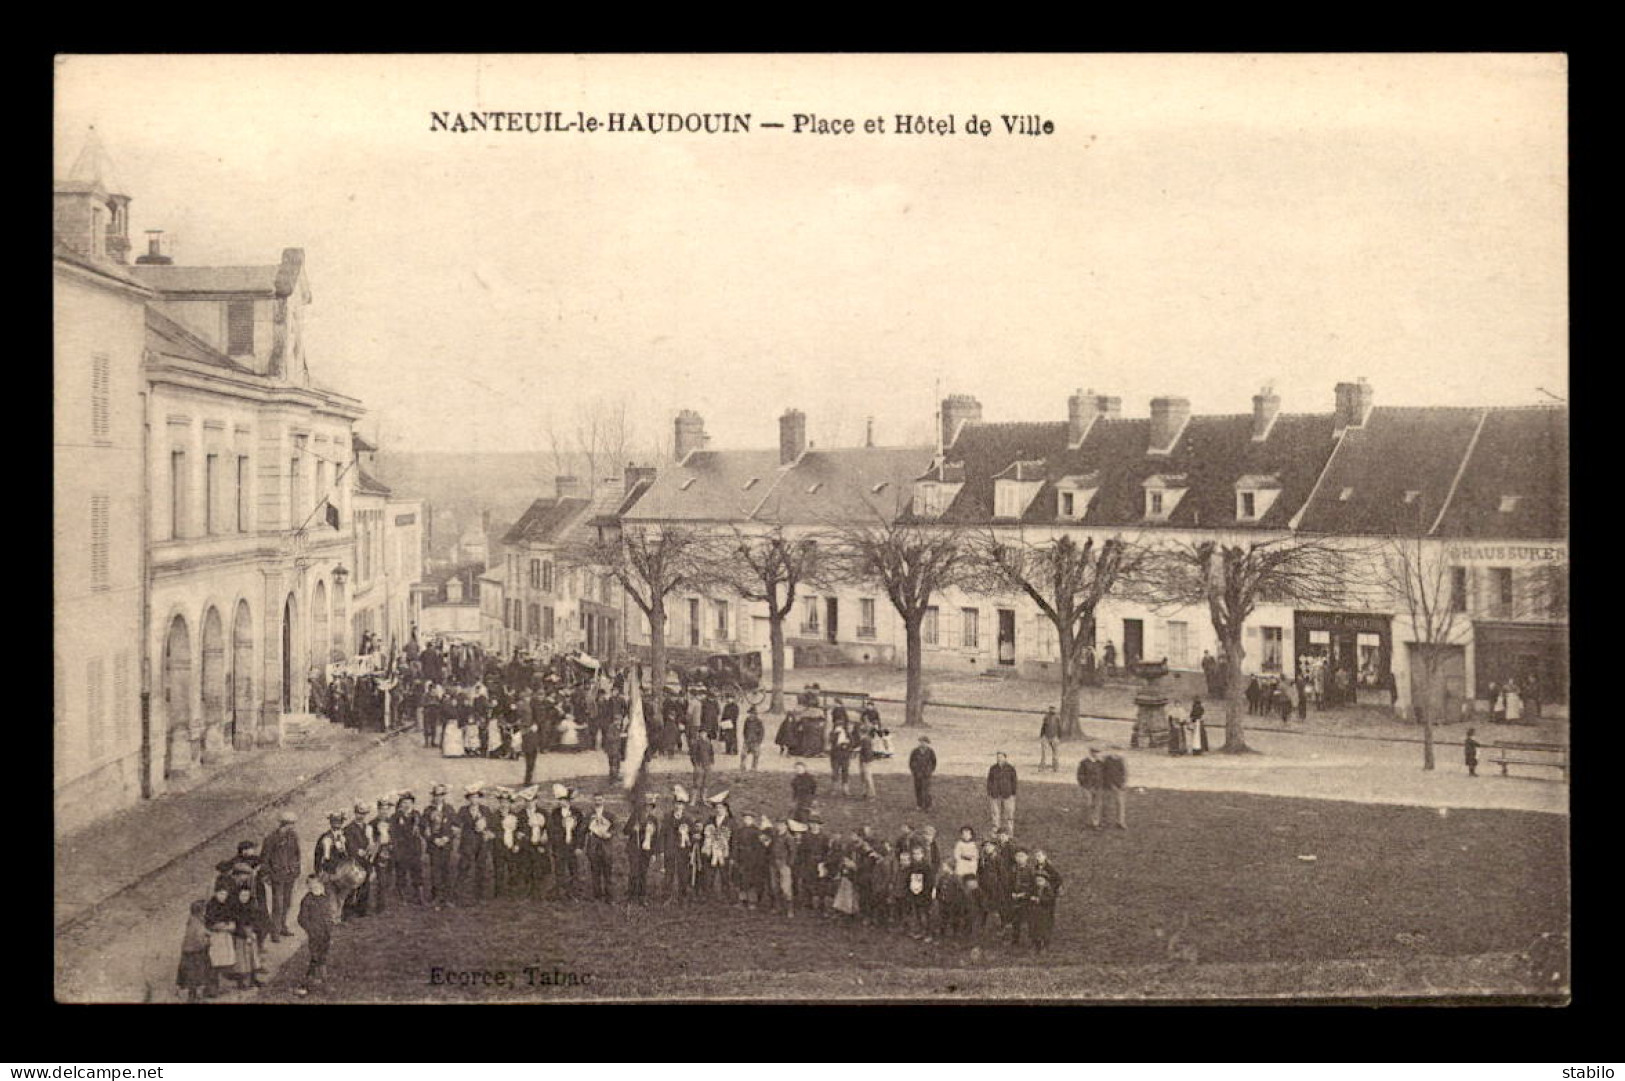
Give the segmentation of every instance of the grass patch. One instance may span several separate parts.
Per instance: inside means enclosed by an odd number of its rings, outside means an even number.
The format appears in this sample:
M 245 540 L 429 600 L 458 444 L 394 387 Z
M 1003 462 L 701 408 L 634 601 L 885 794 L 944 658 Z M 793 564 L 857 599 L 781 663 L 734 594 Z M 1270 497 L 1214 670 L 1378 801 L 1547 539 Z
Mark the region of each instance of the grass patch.
M 466 1000 L 575 994 L 648 994 L 663 981 L 725 978 L 772 996 L 775 976 L 831 994 L 862 994 L 865 987 L 949 984 L 976 987 L 975 971 L 1033 970 L 1023 987 L 1046 987 L 1044 969 L 1083 966 L 1186 966 L 1363 962 L 1399 976 L 1373 977 L 1372 992 L 1394 993 L 1416 965 L 1521 952 L 1542 932 L 1568 932 L 1567 821 L 1560 816 L 1497 810 L 1437 810 L 1224 793 L 1130 790 L 1128 831 L 1082 829 L 1076 789 L 1028 784 L 1018 798 L 1018 840 L 1043 846 L 1066 876 L 1051 949 L 1043 956 L 1010 948 L 999 935 L 977 943 L 922 943 L 896 931 L 819 918 L 784 918 L 709 902 L 688 905 L 494 902 L 441 912 L 403 907 L 338 929 L 325 1000 Z M 827 832 L 874 824 L 887 839 L 905 822 L 924 824 L 905 779 L 884 777 L 877 801 L 821 799 Z M 933 822 L 945 847 L 963 823 L 987 833 L 987 804 L 975 779 L 939 778 Z M 736 813 L 755 809 L 779 818 L 790 802 L 787 774 L 725 779 Z M 431 986 L 433 967 L 456 971 L 505 971 L 519 986 Z M 527 986 L 524 967 L 591 975 L 588 987 Z M 280 975 L 266 997 L 288 998 L 304 968 L 301 954 Z M 1358 994 L 1360 968 L 1338 984 Z M 617 864 L 617 891 L 625 885 L 624 866 Z M 591 793 L 600 782 L 590 776 L 580 786 Z M 898 970 L 921 970 L 912 983 Z

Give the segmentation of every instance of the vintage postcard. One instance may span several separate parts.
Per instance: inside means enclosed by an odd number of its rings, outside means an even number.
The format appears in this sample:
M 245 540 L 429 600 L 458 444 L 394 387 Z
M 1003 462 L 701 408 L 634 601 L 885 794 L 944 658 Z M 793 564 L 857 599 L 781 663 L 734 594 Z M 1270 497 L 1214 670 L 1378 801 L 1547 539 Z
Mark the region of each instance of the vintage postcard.
M 61 55 L 56 64 L 53 192 L 55 989 L 65 1002 L 1064 1001 L 1565 1003 L 1569 998 L 1568 69 L 1561 54 L 1100 55 Z

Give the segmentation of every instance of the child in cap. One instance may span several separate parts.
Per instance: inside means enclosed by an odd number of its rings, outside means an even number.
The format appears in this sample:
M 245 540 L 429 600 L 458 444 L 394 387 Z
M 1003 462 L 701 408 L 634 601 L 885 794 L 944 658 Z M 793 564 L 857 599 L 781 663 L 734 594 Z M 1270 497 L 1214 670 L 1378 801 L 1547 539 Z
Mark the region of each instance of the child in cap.
M 208 901 L 196 900 L 191 903 L 181 947 L 181 956 L 177 972 L 177 985 L 187 992 L 187 1002 L 197 1002 L 204 998 L 212 998 L 218 994 L 219 982 L 218 974 L 210 962 L 209 951 L 209 932 L 205 919 Z
M 331 900 L 327 897 L 325 880 L 320 874 L 312 874 L 307 881 L 307 892 L 302 899 L 297 920 L 308 936 L 309 960 L 305 979 L 296 990 L 297 995 L 307 995 L 312 984 L 320 985 L 326 982 L 325 966 L 332 937 L 334 914 Z

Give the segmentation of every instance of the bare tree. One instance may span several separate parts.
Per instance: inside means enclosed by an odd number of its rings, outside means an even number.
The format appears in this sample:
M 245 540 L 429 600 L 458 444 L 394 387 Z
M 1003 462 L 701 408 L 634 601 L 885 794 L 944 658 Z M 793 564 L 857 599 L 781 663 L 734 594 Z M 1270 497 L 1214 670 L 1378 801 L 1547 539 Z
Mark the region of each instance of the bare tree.
M 571 424 L 550 423 L 548 431 L 549 444 L 555 475 L 578 475 L 584 472 L 585 491 L 589 497 L 596 493 L 605 476 L 614 476 L 628 459 L 629 453 L 638 442 L 634 424 L 625 401 L 597 398 L 574 412 Z
M 1097 607 L 1120 582 L 1134 577 L 1145 551 L 1138 545 L 1115 536 L 1098 544 L 1090 537 L 1080 543 L 1068 534 L 1035 543 L 1018 532 L 1013 539 L 991 528 L 969 540 L 972 557 L 966 583 L 975 591 L 991 595 L 1025 594 L 1057 631 L 1061 681 L 1060 731 L 1062 738 L 1073 739 L 1081 736 L 1078 716 L 1083 674 L 1080 670 Z
M 564 560 L 578 567 L 588 567 L 613 576 L 647 618 L 650 626 L 651 691 L 654 696 L 655 715 L 660 717 L 666 673 L 666 599 L 678 590 L 706 588 L 711 561 L 707 558 L 708 538 L 698 531 L 685 528 L 622 528 L 601 533 L 598 538 L 566 550 Z
M 969 550 L 962 528 L 951 525 L 921 522 L 902 517 L 887 519 L 878 516 L 873 524 L 857 523 L 835 527 L 831 569 L 847 581 L 870 583 L 884 591 L 904 623 L 906 635 L 906 662 L 907 682 L 905 727 L 925 726 L 921 677 L 923 619 L 934 595 L 958 583 L 969 562 Z
M 735 526 L 731 535 L 715 535 L 707 553 L 711 566 L 708 577 L 745 600 L 761 603 L 767 608 L 770 634 L 772 695 L 769 710 L 774 713 L 783 712 L 785 643 L 784 622 L 794 609 L 800 586 L 821 584 L 825 562 L 816 536 L 792 536 L 781 523 L 772 525 L 765 532 L 747 534 Z
M 1372 564 L 1373 584 L 1386 595 L 1398 601 L 1411 621 L 1414 671 L 1421 677 L 1422 698 L 1412 704 L 1423 727 L 1424 770 L 1435 769 L 1434 720 L 1445 716 L 1445 669 L 1454 649 L 1465 644 L 1472 631 L 1467 612 L 1466 582 L 1458 582 L 1442 542 L 1428 540 L 1421 531 L 1394 536 L 1380 545 L 1379 556 Z
M 1221 646 L 1228 676 L 1225 682 L 1225 753 L 1246 753 L 1243 706 L 1244 625 L 1259 603 L 1299 604 L 1338 608 L 1348 599 L 1356 579 L 1351 551 L 1330 541 L 1294 536 L 1230 542 L 1209 538 L 1191 541 L 1167 541 L 1151 549 L 1142 561 L 1131 592 L 1163 610 L 1205 605 Z

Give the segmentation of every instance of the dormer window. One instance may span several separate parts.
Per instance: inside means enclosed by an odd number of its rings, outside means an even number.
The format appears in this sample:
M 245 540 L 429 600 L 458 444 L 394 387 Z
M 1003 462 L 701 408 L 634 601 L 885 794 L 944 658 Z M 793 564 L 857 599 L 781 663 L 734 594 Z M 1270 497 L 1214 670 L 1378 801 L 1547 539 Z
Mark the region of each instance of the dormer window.
M 1097 472 L 1085 475 L 1064 476 L 1056 482 L 1057 496 L 1057 516 L 1062 520 L 1078 521 L 1086 517 L 1093 499 L 1099 490 L 1100 476 Z
M 1516 495 L 1501 495 L 1499 503 L 1499 511 L 1502 513 L 1510 513 L 1516 510 L 1521 497 Z
M 1257 517 L 1256 499 L 1257 493 L 1252 491 L 1238 492 L 1238 519 L 1250 520 Z
M 1152 521 L 1167 521 L 1174 512 L 1188 489 L 1188 478 L 1183 475 L 1155 475 L 1143 482 L 1145 493 L 1145 518 Z
M 1280 492 L 1281 485 L 1277 474 L 1264 475 L 1247 475 L 1239 478 L 1236 484 L 1236 518 L 1238 522 L 1254 522 L 1263 519 L 1269 512 Z
M 930 518 L 940 517 L 952 503 L 963 486 L 962 482 L 943 483 L 933 479 L 915 481 L 913 510 L 919 517 Z

